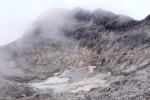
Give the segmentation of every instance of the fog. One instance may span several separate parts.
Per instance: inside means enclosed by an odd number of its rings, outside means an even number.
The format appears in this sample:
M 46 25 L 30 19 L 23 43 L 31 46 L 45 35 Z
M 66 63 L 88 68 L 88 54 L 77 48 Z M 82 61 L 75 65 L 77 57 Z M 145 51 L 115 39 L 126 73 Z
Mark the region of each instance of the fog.
M 142 19 L 149 14 L 150 14 L 150 5 L 149 7 L 150 1 L 148 0 L 104 0 L 60 0 L 12 0 L 14 1 L 6 0 L 0 0 L 0 23 L 0 45 L 4 45 L 13 41 L 21 37 L 24 32 L 35 19 L 40 15 L 46 11 L 51 8 L 66 8 L 71 9 L 76 7 L 80 7 L 92 10 L 98 8 L 100 8 L 111 11 L 118 14 L 124 14 L 128 16 L 132 17 L 139 20 Z
M 29 26 L 30 26 L 27 30 L 23 32 L 23 36 L 16 42 L 15 43 L 5 47 L 5 46 L 0 48 L 0 78 L 3 77 L 9 77 L 22 76 L 20 75 L 24 76 L 24 73 L 21 68 L 17 65 L 17 61 L 16 60 L 19 54 L 23 55 L 24 48 L 29 48 L 29 46 L 33 46 L 32 44 L 42 41 L 46 39 L 50 39 L 58 42 L 59 40 L 61 44 L 66 43 L 70 44 L 70 41 L 64 37 L 62 30 L 64 27 L 69 28 L 74 26 L 75 24 L 76 26 L 76 22 L 74 19 L 70 10 L 64 9 L 51 9 L 36 18 Z M 22 66 L 26 66 L 23 62 L 21 65 Z M 35 59 L 34 58 L 33 59 L 30 55 L 31 60 Z M 54 11 L 53 13 L 52 15 L 52 11 Z M 29 67 L 31 68 L 30 65 Z
M 51 39 L 57 41 L 65 42 L 66 40 L 66 39 L 63 34 L 63 30 L 67 28 L 67 29 L 71 29 L 72 27 L 76 25 L 76 22 L 74 18 L 73 19 L 73 14 L 69 12 L 71 12 L 71 11 L 67 9 L 51 9 L 47 11 L 36 18 L 36 20 L 34 20 L 30 26 L 31 27 L 27 29 L 24 33 L 22 37 L 20 42 L 23 43 L 24 46 L 29 44 L 30 46 L 33 43 L 35 43 L 43 39 Z
M 111 42 L 117 41 L 119 42 L 121 38 L 117 38 L 113 40 L 115 35 L 110 38 L 111 35 L 107 37 L 105 33 L 98 32 L 97 27 L 101 26 L 105 29 L 119 29 L 127 27 L 129 28 L 131 26 L 125 26 L 130 24 L 133 25 L 135 20 L 133 19 L 143 19 L 145 16 L 140 18 L 140 16 L 132 16 L 133 13 L 128 9 L 128 14 L 123 13 L 119 12 L 119 6 L 117 11 L 110 10 L 111 5 L 109 9 L 102 6 L 106 3 L 100 3 L 100 7 L 97 5 L 96 0 L 93 1 L 93 3 L 89 0 L 88 3 L 83 0 L 82 2 L 77 2 L 80 4 L 66 4 L 71 1 L 65 2 L 67 3 L 61 1 L 58 5 L 53 1 L 54 5 L 52 6 L 43 3 L 38 1 L 40 5 L 33 6 L 35 2 L 31 1 L 32 2 L 25 1 L 12 2 L 8 2 L 6 0 L 2 6 L 2 7 L 6 8 L 1 14 L 2 15 L 0 19 L 1 20 L 0 27 L 1 27 L 0 34 L 0 45 L 4 45 L 13 41 L 19 38 L 19 40 L 7 46 L 0 47 L 0 81 L 2 81 L 0 84 L 3 87 L 1 84 L 5 84 L 5 79 L 10 81 L 10 80 L 18 82 L 28 81 L 45 78 L 47 73 L 54 72 L 53 67 L 56 71 L 55 66 L 50 66 L 49 64 L 53 64 L 59 65 L 59 61 L 64 64 L 70 65 L 82 67 L 83 66 L 88 66 L 89 62 L 93 65 L 90 60 L 95 60 L 93 56 L 100 56 L 97 60 L 98 62 L 102 62 L 102 67 L 105 60 L 109 55 L 108 53 L 113 51 L 106 51 L 106 57 L 97 53 L 93 53 L 91 58 L 88 58 L 90 50 L 86 51 L 85 48 L 85 55 L 79 50 L 84 48 L 90 44 L 91 48 L 97 52 L 102 48 L 104 51 L 107 47 L 114 47 L 121 46 L 115 42 L 117 46 Z M 127 41 L 131 40 L 131 46 L 138 41 L 138 37 L 140 41 L 137 44 L 145 45 L 149 38 L 144 39 L 147 35 L 143 37 L 139 36 L 136 37 L 135 42 L 133 41 L 134 37 L 134 33 L 130 35 L 124 40 L 124 37 L 120 43 L 121 45 L 124 41 L 126 44 L 125 47 L 127 47 L 128 43 Z M 84 46 L 78 49 L 79 46 L 76 40 L 83 41 L 81 42 Z M 94 32 L 91 26 L 96 25 L 96 31 Z M 105 43 L 100 42 L 102 41 L 93 40 L 99 38 Z M 110 56 L 110 65 L 111 63 L 111 59 L 117 59 L 117 57 L 111 58 Z M 96 6 L 90 6 L 89 2 L 90 3 Z M 82 7 L 80 8 L 72 9 L 76 7 Z M 61 3 L 63 6 L 58 7 Z M 27 2 L 29 3 L 28 7 L 26 4 Z M 93 32 L 96 36 L 92 36 Z M 113 5 L 114 9 L 117 6 Z M 85 57 L 80 58 L 80 55 Z M 69 5 L 71 6 L 66 6 L 65 4 Z M 9 10 L 7 7 L 5 6 L 9 6 Z M 103 9 L 95 9 L 97 8 L 101 8 Z M 84 44 L 85 41 L 88 44 Z M 76 28 L 79 29 L 77 32 Z M 58 6 L 53 6 L 56 4 Z M 143 13 L 139 15 L 144 15 Z M 113 30 L 111 34 L 113 35 Z M 108 45 L 105 44 L 108 42 Z M 114 52 L 118 50 L 116 49 Z M 103 59 L 99 59 L 100 57 Z

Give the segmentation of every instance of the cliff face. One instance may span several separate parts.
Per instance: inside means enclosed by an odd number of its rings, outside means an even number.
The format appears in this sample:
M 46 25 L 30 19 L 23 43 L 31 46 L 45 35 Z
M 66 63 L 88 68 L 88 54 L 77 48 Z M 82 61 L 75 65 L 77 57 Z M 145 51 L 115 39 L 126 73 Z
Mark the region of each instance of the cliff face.
M 37 80 L 45 79 L 48 77 L 53 75 L 53 73 L 63 70 L 68 67 L 71 68 L 79 68 L 91 66 L 97 66 L 96 71 L 100 73 L 103 72 L 111 72 L 111 76 L 124 76 L 124 78 L 120 80 L 115 81 L 112 85 L 105 90 L 101 90 L 97 89 L 93 91 L 86 93 L 81 93 L 86 95 L 81 99 L 88 100 L 86 96 L 87 95 L 93 100 L 98 100 L 95 98 L 103 98 L 106 100 L 109 96 L 111 100 L 124 100 L 122 99 L 130 100 L 134 98 L 142 98 L 142 100 L 149 100 L 149 90 L 144 91 L 145 88 L 144 85 L 148 88 L 150 85 L 148 85 L 150 81 L 149 80 L 150 74 L 147 72 L 150 71 L 150 23 L 149 16 L 141 21 L 137 21 L 129 17 L 121 15 L 117 15 L 110 12 L 99 9 L 92 12 L 82 9 L 76 9 L 74 10 L 56 14 L 51 17 L 45 17 L 41 19 L 34 24 L 32 29 L 21 39 L 12 43 L 1 48 L 2 53 L 7 55 L 6 60 L 15 62 L 15 68 L 22 72 L 16 75 L 12 74 L 8 75 L 4 75 L 8 81 L 12 80 L 18 82 L 31 82 Z M 45 100 L 46 97 L 50 97 L 46 93 L 44 97 L 39 100 Z M 125 94 L 129 90 L 131 94 L 134 93 L 136 94 L 134 95 Z M 73 95 L 68 94 L 69 98 L 73 99 Z M 111 93 L 107 97 L 103 96 L 108 93 Z M 125 96 L 120 96 L 119 93 L 123 93 Z M 66 97 L 62 94 L 62 98 L 66 99 Z M 112 97 L 116 92 L 117 96 Z M 53 98 L 56 100 L 61 98 Z M 135 85 L 140 84 L 140 87 Z M 136 81 L 138 83 L 131 83 Z M 110 90 L 112 89 L 118 89 L 116 90 Z M 98 91 L 101 94 L 97 94 Z M 32 95 L 32 99 L 34 98 Z

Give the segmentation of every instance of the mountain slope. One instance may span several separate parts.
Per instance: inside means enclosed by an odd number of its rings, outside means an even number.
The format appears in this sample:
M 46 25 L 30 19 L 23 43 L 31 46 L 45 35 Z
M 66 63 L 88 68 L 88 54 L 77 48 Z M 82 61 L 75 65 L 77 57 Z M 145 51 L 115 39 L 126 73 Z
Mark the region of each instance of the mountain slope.
M 150 23 L 149 16 L 144 19 L 140 21 L 135 20 L 129 17 L 122 15 L 117 15 L 110 12 L 99 9 L 92 12 L 80 8 L 69 11 L 60 12 L 43 17 L 38 19 L 34 24 L 30 30 L 26 33 L 24 37 L 17 41 L 8 45 L 1 47 L 1 51 L 6 57 L 1 59 L 8 61 L 8 64 L 15 63 L 15 68 L 9 66 L 8 69 L 15 70 L 17 74 L 4 74 L 3 77 L 5 80 L 14 81 L 18 83 L 38 82 L 46 79 L 49 77 L 53 77 L 56 72 L 61 72 L 65 71 L 68 67 L 72 69 L 73 68 L 81 69 L 84 67 L 92 66 L 96 66 L 95 73 L 111 73 L 110 80 L 115 80 L 106 88 L 97 88 L 88 92 L 78 92 L 77 95 L 66 92 L 61 95 L 56 93 L 51 92 L 51 97 L 49 93 L 38 93 L 35 91 L 31 93 L 31 95 L 23 98 L 22 96 L 18 97 L 20 99 L 28 100 L 33 100 L 37 97 L 40 100 L 46 100 L 46 98 L 50 98 L 56 100 L 64 100 L 69 99 L 74 100 L 101 100 L 125 100 L 149 100 L 150 87 L 149 83 L 150 73 L 149 74 L 150 68 Z M 34 95 L 34 92 L 38 95 Z

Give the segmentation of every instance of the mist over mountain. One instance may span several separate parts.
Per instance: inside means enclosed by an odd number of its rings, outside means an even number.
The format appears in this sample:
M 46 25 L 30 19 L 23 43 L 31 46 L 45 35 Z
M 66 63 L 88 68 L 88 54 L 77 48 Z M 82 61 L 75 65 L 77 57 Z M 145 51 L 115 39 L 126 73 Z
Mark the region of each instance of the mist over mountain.
M 92 11 L 80 8 L 77 8 L 72 10 L 62 9 L 50 10 L 49 12 L 45 13 L 41 16 L 32 24 L 30 29 L 26 31 L 22 38 L 0 48 L 0 100 L 45 100 L 49 99 L 54 100 L 125 100 L 150 100 L 150 15 L 140 21 L 124 15 L 118 15 L 111 12 L 100 9 Z M 60 85 L 59 91 L 59 93 L 55 92 Z M 65 90 L 61 88 L 65 86 Z M 95 81 L 88 82 L 92 80 Z

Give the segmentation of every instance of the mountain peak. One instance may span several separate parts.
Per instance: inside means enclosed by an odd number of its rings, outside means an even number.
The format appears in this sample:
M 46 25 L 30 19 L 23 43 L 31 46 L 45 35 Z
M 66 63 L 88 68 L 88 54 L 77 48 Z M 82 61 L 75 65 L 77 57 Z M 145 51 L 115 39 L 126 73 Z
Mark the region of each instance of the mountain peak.
M 85 21 L 87 22 L 92 21 L 93 23 L 93 24 L 105 26 L 103 27 L 110 29 L 115 29 L 119 28 L 128 27 L 132 25 L 133 25 L 133 24 L 136 20 L 133 19 L 133 18 L 123 15 L 119 15 L 106 10 L 101 9 L 97 9 L 93 11 L 85 10 L 87 9 L 77 8 L 79 9 L 75 9 L 72 11 L 73 13 L 74 18 L 80 21 Z
M 149 15 L 144 19 L 146 20 L 150 20 L 150 15 Z

